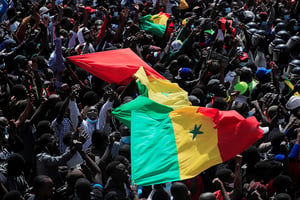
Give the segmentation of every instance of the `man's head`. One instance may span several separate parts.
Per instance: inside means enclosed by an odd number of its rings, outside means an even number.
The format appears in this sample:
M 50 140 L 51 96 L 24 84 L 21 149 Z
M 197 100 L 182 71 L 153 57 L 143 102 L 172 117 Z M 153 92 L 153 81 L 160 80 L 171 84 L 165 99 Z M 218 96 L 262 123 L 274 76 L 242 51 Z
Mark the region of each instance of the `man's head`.
M 220 179 L 224 184 L 224 188 L 225 187 L 227 191 L 231 191 L 233 189 L 234 185 L 234 174 L 230 169 L 226 168 L 219 168 L 216 172 L 216 177 Z
M 90 199 L 91 185 L 91 183 L 85 178 L 80 178 L 76 181 L 75 186 L 75 195 L 79 198 L 77 199 L 83 200 Z
M 87 92 L 83 95 L 83 99 L 82 102 L 85 107 L 85 105 L 89 106 L 92 106 L 96 104 L 99 100 L 99 96 L 93 91 L 89 91 Z
M 290 195 L 286 193 L 280 193 L 276 195 L 274 199 L 275 200 L 291 200 L 292 199 Z
M 240 81 L 245 81 L 243 82 L 250 83 L 252 80 L 252 71 L 251 69 L 247 67 L 245 67 L 241 68 L 238 72 L 238 73 L 240 76 Z
M 47 133 L 45 134 L 43 134 L 39 139 L 39 145 L 46 151 L 52 155 L 58 154 L 59 152 L 58 143 L 57 139 L 54 135 Z
M 56 102 L 55 108 L 57 112 L 57 113 L 61 111 L 64 103 L 65 102 L 61 101 L 57 103 Z M 69 118 L 70 116 L 70 110 L 68 107 L 64 109 L 64 113 L 63 114 L 64 118 Z
M 9 174 L 11 176 L 20 176 L 22 173 L 25 165 L 25 161 L 22 155 L 15 153 L 11 155 L 10 156 L 7 162 L 8 175 Z
M 274 178 L 274 180 L 273 184 L 275 189 L 277 193 L 286 193 L 290 192 L 290 191 L 292 187 L 292 180 L 290 176 L 282 175 L 278 175 L 278 176 Z
M 225 99 L 226 98 L 221 97 L 217 97 L 213 102 L 213 103 L 212 107 L 217 109 L 220 110 L 227 110 L 227 107 L 228 105 Z
M 111 164 L 110 162 L 106 168 L 107 175 L 111 177 L 114 181 L 126 183 L 125 182 L 129 181 L 128 180 L 128 171 L 126 167 L 122 162 L 118 161 L 112 161 Z
M 27 90 L 25 86 L 21 84 L 16 84 L 18 85 L 14 85 L 12 89 L 12 95 L 15 96 L 16 99 L 18 100 L 22 100 L 27 98 Z
M 215 195 L 213 193 L 209 192 L 204 192 L 206 193 L 202 193 L 199 197 L 199 200 L 217 200 Z
M 94 106 L 90 106 L 87 111 L 86 116 L 87 116 L 87 120 L 91 123 L 95 123 L 98 117 L 98 111 L 96 107 Z
M 40 176 L 36 176 L 33 181 L 33 188 L 34 192 L 37 197 L 37 199 L 47 199 L 51 197 L 52 196 L 55 189 L 54 183 L 53 182 L 51 178 L 47 176 L 43 175 L 38 175 Z
M 174 199 L 175 200 L 186 200 L 190 199 L 190 193 L 188 189 L 184 183 L 178 182 L 174 182 L 171 187 L 171 193 Z
M 95 147 L 99 149 L 105 147 L 106 147 L 107 141 L 108 143 L 108 138 L 105 132 L 99 130 L 95 130 L 92 134 L 92 143 Z
M 46 133 L 54 134 L 54 130 L 52 126 L 51 127 L 51 123 L 47 120 L 43 120 L 39 122 L 37 126 L 37 138 L 38 138 L 42 135 Z
M 209 91 L 215 95 L 215 96 L 220 97 L 226 97 L 227 95 L 227 91 L 224 85 L 217 79 L 212 79 L 208 82 L 207 86 Z
M 126 136 L 130 136 L 130 129 L 126 126 L 123 124 L 122 124 L 119 129 L 120 131 L 120 133 L 122 137 Z
M 85 175 L 82 173 L 83 172 L 77 169 L 75 169 L 69 172 L 68 173 L 66 177 L 67 186 L 67 190 L 70 192 L 73 192 L 75 188 L 75 184 L 77 180 L 81 178 L 85 178 Z
M 2 200 L 24 200 L 24 199 L 19 191 L 13 190 L 5 194 Z

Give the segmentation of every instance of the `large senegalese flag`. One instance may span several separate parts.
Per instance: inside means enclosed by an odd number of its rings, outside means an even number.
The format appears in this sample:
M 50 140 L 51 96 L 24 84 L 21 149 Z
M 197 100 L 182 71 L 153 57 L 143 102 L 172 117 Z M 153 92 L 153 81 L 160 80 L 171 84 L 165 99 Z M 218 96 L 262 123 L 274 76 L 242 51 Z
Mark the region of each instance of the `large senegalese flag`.
M 129 48 L 124 49 L 120 49 L 94 53 L 87 54 L 68 57 L 69 60 L 78 66 L 99 78 L 109 83 L 116 83 L 120 85 L 125 85 L 129 83 L 129 82 L 133 80 L 133 76 L 140 67 L 143 66 L 147 75 L 151 75 L 159 79 L 166 79 L 147 64 Z
M 164 34 L 166 29 L 167 22 L 168 18 L 169 20 L 170 14 L 161 12 L 160 13 L 153 15 L 146 15 L 142 17 L 141 17 L 139 26 L 140 28 L 141 29 L 150 32 L 159 37 L 163 37 Z
M 180 109 L 165 113 L 163 111 L 157 112 L 136 109 L 131 112 L 131 156 L 132 178 L 137 185 L 149 185 L 181 180 L 192 178 L 210 167 L 228 160 L 247 149 L 254 143 L 263 136 L 263 131 L 258 128 L 259 124 L 255 117 L 245 118 L 235 111 L 218 111 L 218 109 L 188 106 Z M 160 104 L 154 104 L 151 109 L 157 110 L 161 110 Z
M 168 106 L 174 109 L 177 109 L 182 107 L 191 105 L 191 104 L 188 98 L 188 93 L 184 90 L 178 86 L 178 84 L 170 82 L 169 80 L 161 79 L 159 79 L 152 75 L 151 74 L 147 76 L 147 75 L 143 67 L 139 67 L 141 68 L 133 75 L 136 79 L 138 87 L 139 93 L 139 94 L 149 98 L 154 101 L 161 104 Z

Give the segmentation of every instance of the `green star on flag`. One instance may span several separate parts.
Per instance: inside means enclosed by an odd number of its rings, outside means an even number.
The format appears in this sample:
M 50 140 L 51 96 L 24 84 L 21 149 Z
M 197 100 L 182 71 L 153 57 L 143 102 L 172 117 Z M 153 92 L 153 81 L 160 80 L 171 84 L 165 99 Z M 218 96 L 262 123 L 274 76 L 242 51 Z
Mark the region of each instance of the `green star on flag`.
M 191 132 L 190 130 L 190 133 L 193 133 L 193 141 L 198 134 L 203 134 L 202 130 L 201 132 L 200 129 L 202 125 L 201 123 L 198 128 L 196 123 L 194 126 L 194 128 Z

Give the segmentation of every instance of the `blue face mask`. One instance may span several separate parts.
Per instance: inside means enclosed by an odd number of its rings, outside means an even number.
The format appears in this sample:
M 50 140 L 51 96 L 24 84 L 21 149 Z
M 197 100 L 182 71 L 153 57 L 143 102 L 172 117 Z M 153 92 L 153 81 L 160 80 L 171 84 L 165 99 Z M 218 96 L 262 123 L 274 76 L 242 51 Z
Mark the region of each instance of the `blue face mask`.
M 5 63 L 1 64 L 0 65 L 0 69 L 4 69 L 5 67 Z
M 231 8 L 230 7 L 226 7 L 228 8 L 225 8 L 225 13 L 230 13 L 231 12 Z
M 125 136 L 121 138 L 122 143 L 126 144 L 130 144 L 130 141 L 131 137 L 129 136 Z
M 87 121 L 92 124 L 98 123 L 97 122 L 97 118 L 96 120 L 92 120 L 88 118 L 87 117 Z
M 284 15 L 284 20 L 289 20 L 290 19 L 290 15 Z
M 244 66 L 248 63 L 246 62 L 240 62 L 240 64 L 238 64 L 242 67 L 246 67 Z
M 9 137 L 8 128 L 6 126 L 4 130 L 5 139 L 8 139 Z
M 266 21 L 262 21 L 261 24 L 262 25 L 264 26 L 268 24 L 267 23 Z
M 293 28 L 294 31 L 298 31 L 300 27 L 298 25 L 294 25 Z
M 278 119 L 278 124 L 282 124 L 286 121 L 285 120 L 283 117 L 282 119 Z

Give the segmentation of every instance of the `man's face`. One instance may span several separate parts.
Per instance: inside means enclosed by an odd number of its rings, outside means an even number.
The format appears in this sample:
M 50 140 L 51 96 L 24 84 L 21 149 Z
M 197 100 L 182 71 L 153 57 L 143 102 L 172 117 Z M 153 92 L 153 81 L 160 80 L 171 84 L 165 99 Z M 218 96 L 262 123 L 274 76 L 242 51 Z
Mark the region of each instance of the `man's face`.
M 87 117 L 91 120 L 96 120 L 98 117 L 98 112 L 96 108 L 97 107 L 91 106 L 87 112 Z
M 128 175 L 129 177 L 128 171 L 125 165 L 121 163 L 115 167 L 115 173 L 116 177 L 117 177 L 124 182 L 126 182 L 128 179 Z
M 49 151 L 51 151 L 49 152 L 53 154 L 57 154 L 59 153 L 58 142 L 56 137 L 54 136 L 52 136 L 47 146 Z
M 227 95 L 227 91 L 224 85 L 220 83 L 218 85 L 214 86 L 214 92 L 217 97 L 226 97 Z
M 49 178 L 45 180 L 45 184 L 43 186 L 40 190 L 39 193 L 41 197 L 45 197 L 45 199 L 47 199 L 51 197 L 52 196 L 55 189 L 55 187 L 53 181 L 52 182 L 51 178 Z

